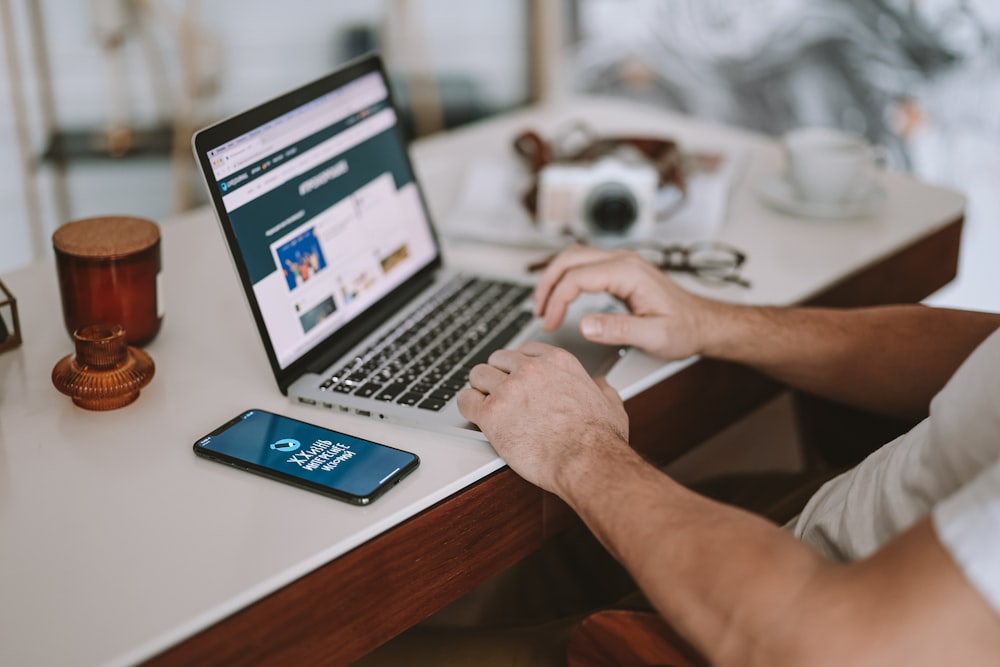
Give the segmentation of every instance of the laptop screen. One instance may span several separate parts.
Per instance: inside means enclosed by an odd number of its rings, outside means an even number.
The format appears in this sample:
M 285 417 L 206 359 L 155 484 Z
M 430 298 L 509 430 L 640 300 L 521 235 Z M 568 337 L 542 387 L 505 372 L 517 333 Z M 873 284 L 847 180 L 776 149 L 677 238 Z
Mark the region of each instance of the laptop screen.
M 234 239 L 234 248 L 249 280 L 278 367 L 283 370 L 359 316 L 372 305 L 438 258 L 437 246 L 406 153 L 385 79 L 380 71 L 371 71 L 283 113 L 204 152 Z

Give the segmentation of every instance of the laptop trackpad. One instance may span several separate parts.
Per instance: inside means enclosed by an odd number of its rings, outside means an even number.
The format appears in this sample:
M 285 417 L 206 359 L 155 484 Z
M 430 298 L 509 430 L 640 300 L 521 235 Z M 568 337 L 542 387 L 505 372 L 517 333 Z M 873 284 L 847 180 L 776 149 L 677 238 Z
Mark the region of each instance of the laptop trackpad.
M 609 346 L 587 341 L 580 332 L 580 321 L 586 314 L 598 312 L 613 313 L 624 313 L 628 310 L 616 299 L 606 294 L 583 294 L 571 305 L 561 326 L 553 332 L 543 332 L 540 327 L 529 338 L 564 348 L 574 354 L 593 377 L 606 375 L 621 355 L 619 346 Z

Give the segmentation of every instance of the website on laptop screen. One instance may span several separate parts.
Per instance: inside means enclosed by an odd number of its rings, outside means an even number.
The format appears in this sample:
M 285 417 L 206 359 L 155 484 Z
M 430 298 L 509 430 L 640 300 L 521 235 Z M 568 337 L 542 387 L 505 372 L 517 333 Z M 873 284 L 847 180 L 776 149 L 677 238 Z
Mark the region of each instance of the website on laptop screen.
M 390 104 L 385 80 L 375 71 L 208 152 L 208 156 L 280 368 L 285 368 L 436 258 L 436 247 L 397 129 L 397 116 Z

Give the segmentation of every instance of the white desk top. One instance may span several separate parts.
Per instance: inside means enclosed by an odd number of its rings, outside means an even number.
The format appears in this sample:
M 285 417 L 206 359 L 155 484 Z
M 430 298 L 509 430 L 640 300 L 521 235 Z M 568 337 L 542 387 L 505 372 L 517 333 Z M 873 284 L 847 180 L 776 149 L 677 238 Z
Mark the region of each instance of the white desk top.
M 275 590 L 504 465 L 487 444 L 294 405 L 278 392 L 212 213 L 205 209 L 162 223 L 166 317 L 159 337 L 147 349 L 157 364 L 156 376 L 134 405 L 107 413 L 83 411 L 54 389 L 49 377 L 53 364 L 73 349 L 62 323 L 53 263 L 45 261 L 3 277 L 17 298 L 25 341 L 20 349 L 0 355 L 0 665 L 129 665 L 156 653 Z M 774 143 L 756 136 L 684 119 L 623 102 L 577 101 L 567 107 L 524 111 L 418 143 L 412 151 L 435 214 L 441 215 L 454 199 L 457 179 L 469 155 L 508 155 L 510 137 L 525 126 L 545 130 L 565 119 L 585 115 L 596 127 L 609 131 L 652 131 L 701 145 L 730 140 L 747 149 L 747 170 L 737 185 L 721 238 L 748 252 L 752 291 L 727 290 L 725 298 L 774 303 L 798 302 L 961 215 L 963 197 L 892 173 L 884 176 L 890 202 L 879 217 L 842 223 L 809 222 L 775 213 L 760 204 L 750 187 L 756 174 L 774 173 L 781 161 Z M 369 507 L 356 507 L 196 458 L 190 448 L 195 439 L 250 406 L 267 409 L 417 452 L 423 463 L 410 477 Z M 523 266 L 524 254 L 453 242 L 447 246 L 448 258 L 462 264 L 512 272 Z M 675 369 L 634 355 L 623 374 L 631 395 Z

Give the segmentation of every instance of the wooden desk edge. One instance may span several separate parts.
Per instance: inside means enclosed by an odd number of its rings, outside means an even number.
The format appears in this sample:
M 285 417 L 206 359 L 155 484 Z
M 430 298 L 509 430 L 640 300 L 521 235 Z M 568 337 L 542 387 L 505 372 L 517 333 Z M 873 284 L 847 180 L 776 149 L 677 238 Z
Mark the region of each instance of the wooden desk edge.
M 226 665 L 349 664 L 539 548 L 546 536 L 561 529 L 571 517 L 562 502 L 538 490 L 505 468 L 363 545 L 147 661 L 147 665 Z M 774 397 L 783 389 L 778 383 L 745 367 L 703 359 L 627 402 L 632 424 L 632 443 L 652 460 L 662 464 L 676 458 Z M 917 302 L 950 282 L 957 273 L 963 216 L 959 217 L 871 266 L 844 278 L 802 305 L 841 307 Z
M 541 516 L 542 492 L 505 468 L 333 561 L 146 662 L 150 665 L 295 665 L 348 664 L 537 549 L 542 543 Z

